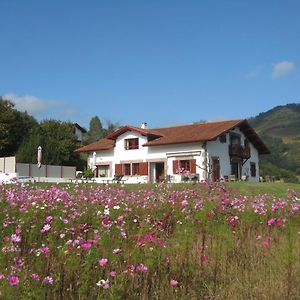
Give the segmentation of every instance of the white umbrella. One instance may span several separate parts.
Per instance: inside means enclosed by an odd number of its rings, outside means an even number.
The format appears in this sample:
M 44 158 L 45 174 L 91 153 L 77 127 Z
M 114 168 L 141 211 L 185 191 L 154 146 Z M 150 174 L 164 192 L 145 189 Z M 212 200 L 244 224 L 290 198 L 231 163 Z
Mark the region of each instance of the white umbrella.
M 42 147 L 40 146 L 38 147 L 37 158 L 37 167 L 40 168 L 41 168 L 42 154 Z
M 93 157 L 92 164 L 93 168 L 91 169 L 95 170 L 96 168 L 96 152 L 93 152 Z

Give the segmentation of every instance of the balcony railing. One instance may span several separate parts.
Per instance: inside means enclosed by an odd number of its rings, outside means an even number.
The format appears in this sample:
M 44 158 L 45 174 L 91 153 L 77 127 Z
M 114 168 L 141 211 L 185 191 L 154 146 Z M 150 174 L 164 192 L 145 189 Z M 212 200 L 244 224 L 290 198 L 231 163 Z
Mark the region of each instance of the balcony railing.
M 250 158 L 251 154 L 250 152 L 250 148 L 242 146 L 243 145 L 229 145 L 229 155 L 232 156 L 240 157 L 244 159 L 246 159 Z

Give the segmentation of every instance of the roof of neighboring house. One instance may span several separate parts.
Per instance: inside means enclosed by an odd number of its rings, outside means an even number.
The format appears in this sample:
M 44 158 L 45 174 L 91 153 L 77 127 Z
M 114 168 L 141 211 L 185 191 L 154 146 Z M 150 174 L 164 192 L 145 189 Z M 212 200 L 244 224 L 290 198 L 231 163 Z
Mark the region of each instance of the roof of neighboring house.
M 76 128 L 77 128 L 84 133 L 88 132 L 87 131 L 86 129 L 82 127 L 77 123 L 73 123 Z
M 109 150 L 113 148 L 115 144 L 115 141 L 110 139 L 105 138 L 98 141 L 82 147 L 74 151 L 77 152 L 90 152 L 102 150 Z
M 215 139 L 219 136 L 231 130 L 236 127 L 239 127 L 252 144 L 256 147 L 260 154 L 265 154 L 269 153 L 269 150 L 245 119 L 241 119 L 239 120 L 234 120 L 214 122 L 200 123 L 152 129 L 144 129 L 127 125 L 118 129 L 104 139 L 90 145 L 88 145 L 77 150 L 77 152 L 87 152 L 99 150 L 108 150 L 114 147 L 114 140 L 120 135 L 127 131 L 134 131 L 146 136 L 151 137 L 148 142 L 142 146 L 157 146 L 175 144 L 200 142 L 211 141 Z M 105 149 L 103 145 L 107 145 Z M 109 144 L 110 148 L 107 148 Z

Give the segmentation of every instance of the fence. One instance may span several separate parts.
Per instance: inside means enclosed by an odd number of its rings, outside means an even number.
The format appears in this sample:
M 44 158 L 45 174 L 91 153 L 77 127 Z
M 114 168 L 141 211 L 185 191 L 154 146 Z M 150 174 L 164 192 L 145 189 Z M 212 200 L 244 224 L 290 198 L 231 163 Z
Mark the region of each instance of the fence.
M 76 175 L 76 167 L 68 166 L 43 165 L 39 169 L 36 164 L 17 163 L 16 166 L 16 171 L 20 177 L 26 176 L 31 177 L 57 178 L 64 178 L 75 179 Z
M 75 179 L 76 175 L 76 167 L 70 166 L 43 165 L 39 169 L 36 164 L 22 163 L 16 163 L 16 157 L 0 157 L 0 172 L 9 174 L 13 173 L 17 173 L 19 177 L 27 177 L 50 178 L 73 179 Z
M 0 157 L 0 172 L 5 173 L 15 173 L 16 167 L 16 161 L 15 157 Z

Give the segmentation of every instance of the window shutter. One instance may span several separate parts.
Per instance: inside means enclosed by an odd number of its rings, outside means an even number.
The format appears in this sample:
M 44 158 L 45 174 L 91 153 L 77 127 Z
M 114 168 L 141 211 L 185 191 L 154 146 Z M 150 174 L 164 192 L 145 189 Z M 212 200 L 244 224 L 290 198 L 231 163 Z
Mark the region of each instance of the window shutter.
M 177 174 L 179 170 L 179 160 L 174 160 L 173 163 L 173 174 Z
M 196 159 L 191 159 L 190 162 L 190 172 L 192 173 L 196 173 Z
M 122 164 L 115 164 L 115 175 L 123 175 Z
M 139 175 L 148 176 L 148 162 L 142 162 L 144 163 L 139 163 Z

